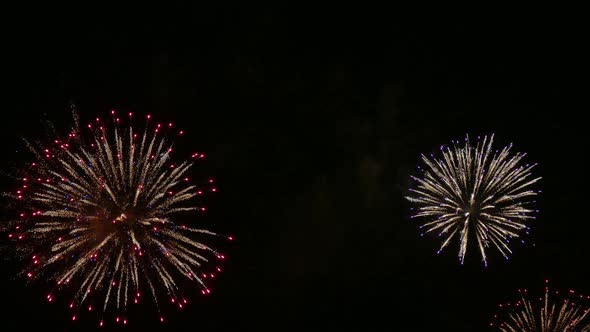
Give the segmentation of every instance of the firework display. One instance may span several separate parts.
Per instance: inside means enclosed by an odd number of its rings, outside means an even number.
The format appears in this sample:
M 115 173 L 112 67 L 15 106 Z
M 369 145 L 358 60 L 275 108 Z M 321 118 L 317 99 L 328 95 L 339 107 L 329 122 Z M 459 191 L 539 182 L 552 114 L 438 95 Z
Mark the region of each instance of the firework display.
M 165 321 L 160 309 L 162 301 L 180 308 L 186 305 L 189 292 L 184 285 L 191 282 L 198 286 L 197 291 L 205 295 L 211 292 L 207 282 L 222 270 L 219 264 L 226 256 L 201 240 L 213 241 L 217 238 L 233 240 L 231 236 L 220 236 L 206 229 L 190 226 L 196 223 L 195 216 L 206 212 L 202 197 L 217 191 L 213 179 L 207 178 L 195 183 L 189 179 L 189 171 L 195 162 L 204 158 L 203 153 L 194 153 L 188 161 L 173 163 L 171 137 L 184 135 L 184 131 L 176 129 L 172 123 L 152 124 L 149 114 L 138 131 L 133 125 L 133 113 L 126 113 L 123 120 L 114 110 L 107 121 L 98 119 L 81 128 L 77 117 L 72 131 L 65 138 L 56 138 L 51 144 L 44 146 L 28 145 L 37 158 L 23 169 L 19 187 L 13 195 L 22 209 L 9 237 L 29 251 L 29 263 L 24 273 L 31 280 L 39 279 L 51 285 L 45 299 L 51 303 L 60 290 L 72 297 L 66 302 L 72 311 L 72 321 L 83 314 L 94 314 L 102 327 L 109 313 L 117 323 L 127 324 L 128 318 L 124 316 L 128 307 L 143 301 L 144 297 L 158 308 L 158 321 Z
M 499 150 L 493 148 L 494 135 L 478 138 L 476 145 L 472 145 L 467 135 L 463 143 L 456 141 L 450 146 L 441 146 L 441 157 L 421 155 L 425 167 L 419 167 L 421 175 L 412 177 L 416 184 L 406 198 L 415 205 L 412 217 L 421 220 L 420 229 L 425 233 L 436 233 L 442 240 L 439 253 L 455 239 L 459 242 L 458 258 L 463 265 L 470 239 L 474 239 L 481 255 L 483 263 L 487 267 L 488 259 L 486 252 L 489 247 L 494 247 L 507 259 L 511 253 L 510 240 L 521 236 L 529 231 L 529 221 L 535 218 L 532 198 L 539 193 L 531 188 L 540 178 L 534 178 L 531 171 L 535 165 L 521 164 L 526 153 L 512 153 L 512 144 Z
M 501 311 L 499 314 L 495 315 L 490 325 L 494 329 L 504 332 L 585 332 L 590 331 L 590 321 L 588 316 L 590 309 L 590 296 L 578 294 L 572 289 L 561 295 L 559 291 L 551 291 L 546 281 L 545 289 L 543 295 L 538 297 L 529 296 L 527 289 L 519 290 L 519 298 L 516 302 L 499 304 Z

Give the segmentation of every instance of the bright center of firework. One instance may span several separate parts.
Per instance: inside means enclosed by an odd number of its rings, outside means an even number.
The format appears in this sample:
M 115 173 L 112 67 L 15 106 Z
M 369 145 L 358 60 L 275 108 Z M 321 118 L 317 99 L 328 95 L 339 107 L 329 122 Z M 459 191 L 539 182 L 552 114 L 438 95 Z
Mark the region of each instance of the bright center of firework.
M 467 217 L 472 216 L 476 216 L 476 215 L 478 211 L 476 207 L 472 206 L 468 206 L 465 211 L 464 215 Z
M 481 208 L 480 204 L 478 204 L 478 201 L 473 198 L 471 198 L 463 210 L 465 218 L 466 217 L 470 217 L 477 218 Z
M 120 222 L 126 220 L 127 220 L 127 215 L 126 217 L 125 213 L 123 213 L 113 221 L 113 223 Z
M 136 211 L 132 210 L 133 209 L 129 209 L 124 211 L 123 211 L 117 216 L 112 220 L 112 224 L 124 225 L 128 225 L 130 226 L 134 224 L 137 220 Z
M 142 216 L 142 211 L 139 209 L 130 208 L 124 209 L 117 207 L 112 207 L 109 209 L 99 214 L 99 218 L 95 224 L 95 235 L 97 240 L 101 241 L 115 233 L 121 234 L 120 239 L 124 241 L 131 240 L 130 238 L 131 232 L 135 232 L 139 234 L 143 233 L 142 226 L 140 223 Z

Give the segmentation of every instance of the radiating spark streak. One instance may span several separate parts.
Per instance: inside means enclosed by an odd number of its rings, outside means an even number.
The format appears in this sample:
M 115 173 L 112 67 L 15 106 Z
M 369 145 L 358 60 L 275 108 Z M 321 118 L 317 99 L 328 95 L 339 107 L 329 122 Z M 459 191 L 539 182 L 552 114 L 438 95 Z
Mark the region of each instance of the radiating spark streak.
M 128 294 L 129 284 L 129 272 L 133 270 L 131 269 L 125 269 L 125 286 L 124 295 L 125 293 L 124 300 L 124 307 L 127 307 Z
M 524 230 L 528 229 L 528 221 L 535 218 L 532 214 L 537 211 L 530 208 L 529 198 L 536 196 L 537 192 L 530 188 L 541 179 L 532 177 L 532 170 L 535 165 L 520 166 L 525 154 L 521 153 L 511 154 L 511 145 L 495 152 L 493 151 L 493 135 L 483 137 L 475 146 L 471 145 L 467 136 L 463 145 L 456 142 L 450 147 L 441 147 L 442 157 L 438 158 L 422 155 L 422 161 L 425 166 L 420 177 L 412 176 L 416 186 L 409 189 L 410 194 L 405 198 L 417 206 L 411 218 L 419 218 L 423 233 L 432 233 L 436 230 L 442 242 L 439 252 L 456 239 L 459 243 L 458 261 L 463 265 L 470 239 L 474 237 L 483 262 L 487 266 L 488 256 L 485 251 L 492 245 L 507 259 L 511 251 L 507 242 L 512 238 L 518 238 Z

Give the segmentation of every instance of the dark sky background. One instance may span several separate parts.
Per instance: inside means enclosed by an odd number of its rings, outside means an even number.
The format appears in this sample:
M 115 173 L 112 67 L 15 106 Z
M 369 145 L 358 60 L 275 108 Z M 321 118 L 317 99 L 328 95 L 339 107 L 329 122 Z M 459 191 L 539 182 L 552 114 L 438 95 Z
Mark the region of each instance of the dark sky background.
M 69 103 L 73 101 L 84 118 L 107 113 L 111 109 L 153 114 L 157 118 L 178 123 L 190 133 L 189 145 L 208 154 L 207 170 L 217 178 L 220 192 L 210 207 L 208 221 L 238 238 L 228 249 L 228 267 L 208 299 L 197 298 L 185 312 L 171 315 L 167 328 L 177 331 L 310 330 L 317 328 L 411 331 L 484 331 L 497 303 L 514 297 L 519 287 L 541 290 L 543 279 L 550 278 L 558 286 L 590 291 L 588 265 L 588 177 L 586 158 L 588 139 L 587 103 L 581 96 L 584 37 L 574 19 L 530 15 L 496 18 L 411 17 L 394 8 L 320 8 L 275 6 L 266 8 L 198 6 L 193 7 L 112 9 L 91 8 L 39 8 L 33 14 L 26 10 L 4 22 L 3 78 L 7 94 L 3 101 L 1 169 L 5 170 L 24 161 L 21 137 L 41 138 L 44 118 L 66 129 L 70 121 Z M 470 250 L 465 267 L 458 264 L 455 245 L 437 257 L 438 239 L 419 237 L 403 197 L 421 152 L 436 151 L 439 145 L 465 136 L 496 133 L 497 143 L 515 143 L 516 150 L 528 152 L 528 161 L 540 163 L 535 173 L 542 176 L 539 217 L 525 245 L 517 245 L 509 262 L 493 251 L 489 269 L 484 269 L 476 253 Z M 17 266 L 6 262 L 0 272 L 3 309 L 0 313 L 2 325 L 61 331 L 94 328 L 96 322 L 70 322 L 68 310 L 43 302 L 43 294 L 16 278 Z M 132 320 L 128 330 L 154 330 L 152 317 Z M 1 178 L 6 191 L 11 190 L 11 179 Z

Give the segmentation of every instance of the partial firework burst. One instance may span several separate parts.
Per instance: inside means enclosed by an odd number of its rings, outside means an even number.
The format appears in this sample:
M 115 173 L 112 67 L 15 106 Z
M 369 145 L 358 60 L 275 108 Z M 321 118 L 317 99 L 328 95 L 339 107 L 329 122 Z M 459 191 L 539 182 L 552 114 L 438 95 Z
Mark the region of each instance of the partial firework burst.
M 416 186 L 410 189 L 410 194 L 406 198 L 417 206 L 411 218 L 420 218 L 422 234 L 436 232 L 443 241 L 438 254 L 453 240 L 458 239 L 459 245 L 458 258 L 463 265 L 467 250 L 468 239 L 475 237 L 484 265 L 487 266 L 486 250 L 492 245 L 507 259 L 511 251 L 509 244 L 510 239 L 520 237 L 523 232 L 528 233 L 529 229 L 528 222 L 534 218 L 533 213 L 538 211 L 529 208 L 530 199 L 538 193 L 530 188 L 541 178 L 533 178 L 531 171 L 535 165 L 520 165 L 525 153 L 511 153 L 512 144 L 498 151 L 493 149 L 493 135 L 479 139 L 474 147 L 471 143 L 467 135 L 463 144 L 453 140 L 453 146 L 441 146 L 442 157 L 421 155 L 425 168 L 419 167 L 421 174 L 417 177 L 413 176 Z
M 588 303 L 590 296 L 578 294 L 573 290 L 561 295 L 558 291 L 550 291 L 546 280 L 544 295 L 537 297 L 529 297 L 527 290 L 519 290 L 520 298 L 514 303 L 510 303 L 498 304 L 501 311 L 499 314 L 495 315 L 490 325 L 494 330 L 505 332 L 586 332 L 590 331 L 590 322 L 589 317 L 590 306 Z
M 195 238 L 201 236 L 217 236 L 212 232 L 178 223 L 189 218 L 191 213 L 204 213 L 206 208 L 200 204 L 200 196 L 217 191 L 211 179 L 204 180 L 200 185 L 191 184 L 187 175 L 194 161 L 204 158 L 202 153 L 192 154 L 192 160 L 174 164 L 171 160 L 172 146 L 167 137 L 172 133 L 184 135 L 171 124 L 149 125 L 150 115 L 143 130 L 137 132 L 130 124 L 122 127 L 120 118 L 112 111 L 112 119 L 104 123 L 100 118 L 83 129 L 91 134 L 83 134 L 75 114 L 75 126 L 66 139 L 56 139 L 49 146 L 39 147 L 27 144 L 38 159 L 25 167 L 19 188 L 13 196 L 23 206 L 13 232 L 8 236 L 30 251 L 30 265 L 24 272 L 28 278 L 49 281 L 55 286 L 46 296 L 50 303 L 58 290 L 73 289 L 72 298 L 68 303 L 73 312 L 72 321 L 81 314 L 80 310 L 96 313 L 102 326 L 105 312 L 114 313 L 116 322 L 127 324 L 125 313 L 129 305 L 137 303 L 143 298 L 143 290 L 150 294 L 160 313 L 159 302 L 163 299 L 181 309 L 188 302 L 182 290 L 183 279 L 194 282 L 199 286 L 202 294 L 210 294 L 210 288 L 206 286 L 206 279 L 211 279 L 222 269 L 214 265 L 215 261 L 225 259 L 224 255 Z M 125 122 L 131 123 L 132 113 L 127 113 Z M 157 319 L 165 321 L 161 315 Z

